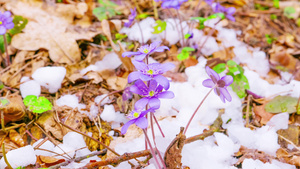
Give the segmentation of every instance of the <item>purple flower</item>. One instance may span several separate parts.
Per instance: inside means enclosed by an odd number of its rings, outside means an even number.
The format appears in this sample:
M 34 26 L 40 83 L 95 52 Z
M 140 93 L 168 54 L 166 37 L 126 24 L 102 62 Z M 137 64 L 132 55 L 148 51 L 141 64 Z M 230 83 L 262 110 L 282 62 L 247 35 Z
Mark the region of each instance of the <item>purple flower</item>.
M 214 88 L 214 92 L 219 96 L 220 96 L 221 100 L 225 103 L 225 99 L 230 102 L 232 100 L 231 96 L 226 88 L 228 86 L 233 82 L 233 77 L 228 75 L 224 76 L 220 79 L 219 75 L 213 70 L 206 66 L 206 71 L 210 78 L 203 81 L 202 85 L 209 88 Z
M 178 10 L 183 2 L 187 2 L 189 0 L 161 0 L 162 2 L 162 8 L 173 8 Z M 155 1 L 158 2 L 158 0 Z
M 226 18 L 232 21 L 235 21 L 235 17 L 234 19 L 233 14 L 234 14 L 236 10 L 234 7 L 230 7 L 228 8 L 224 8 L 226 9 L 222 12 L 225 14 Z
M 130 91 L 130 87 L 126 87 L 123 92 L 122 97 L 123 101 L 126 101 L 132 98 L 133 95 Z
M 124 24 L 125 27 L 130 27 L 135 19 L 137 15 L 136 8 L 132 9 L 130 9 L 131 13 L 128 18 L 129 21 Z
M 143 129 L 147 128 L 148 124 L 148 121 L 146 117 L 144 117 L 148 112 L 153 111 L 153 109 L 149 109 L 144 111 L 138 110 L 133 110 L 127 117 L 131 120 L 126 123 L 122 128 L 121 130 L 121 134 L 125 134 L 127 131 L 130 125 L 135 124 L 139 127 Z
M 211 6 L 214 0 L 205 0 L 206 3 Z
M 11 17 L 11 13 L 8 11 L 6 11 L 3 13 L 0 12 L 0 35 L 4 35 L 6 33 L 7 29 L 12 29 L 14 27 L 13 18 Z
M 165 46 L 158 46 L 162 43 L 158 41 L 155 42 L 154 42 L 149 45 L 145 45 L 140 47 L 137 52 L 124 52 L 122 55 L 122 57 L 129 57 L 135 55 L 135 59 L 138 61 L 142 61 L 146 56 L 151 54 L 155 52 L 163 52 L 165 48 L 166 49 L 170 50 L 169 49 L 169 48 Z
M 148 88 L 142 80 L 138 79 L 135 83 L 135 84 L 131 86 L 130 91 L 134 93 L 138 94 L 144 97 L 139 100 L 135 103 L 135 109 L 144 109 L 146 106 L 148 104 L 150 108 L 158 109 L 160 106 L 160 100 L 158 99 L 165 98 L 170 99 L 174 97 L 174 93 L 170 91 L 162 91 L 163 89 L 164 88 L 155 81 L 156 80 L 150 80 L 148 83 Z
M 175 65 L 171 63 L 160 64 L 160 63 L 145 64 L 145 63 L 133 60 L 132 62 L 138 71 L 133 72 L 129 74 L 128 79 L 128 83 L 130 83 L 138 79 L 140 79 L 144 81 L 148 81 L 153 79 L 157 81 L 157 83 L 161 85 L 166 90 L 170 89 L 169 88 L 169 80 L 165 77 L 160 74 L 162 74 L 171 69 L 175 67 Z
M 213 1 L 207 0 L 207 2 L 212 8 L 215 13 L 224 13 L 227 19 L 232 20 L 230 21 L 235 21 L 235 17 L 234 19 L 233 15 L 235 13 L 236 9 L 234 7 L 230 7 L 226 8 L 219 3 L 217 2 L 213 3 Z

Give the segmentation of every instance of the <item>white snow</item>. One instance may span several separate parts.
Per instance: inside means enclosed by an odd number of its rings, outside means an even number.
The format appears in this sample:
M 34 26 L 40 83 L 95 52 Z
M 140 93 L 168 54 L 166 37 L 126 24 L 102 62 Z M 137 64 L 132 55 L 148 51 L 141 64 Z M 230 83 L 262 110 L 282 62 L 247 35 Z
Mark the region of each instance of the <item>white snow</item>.
M 36 81 L 42 86 L 46 87 L 49 91 L 50 93 L 54 93 L 58 91 L 61 87 L 61 84 L 66 74 L 66 69 L 63 67 L 40 67 L 42 68 L 38 68 L 32 75 L 32 78 Z
M 48 140 L 42 144 L 39 148 L 42 149 L 53 151 L 55 146 L 53 143 Z M 38 150 L 35 150 L 35 154 L 37 155 L 50 156 L 54 155 L 54 154 L 48 151 L 40 150 L 36 149 Z M 34 147 L 35 147 L 45 139 L 41 139 L 39 140 L 32 145 Z
M 34 80 L 30 80 L 29 77 L 24 76 L 24 77 L 21 78 L 21 82 L 25 82 L 21 84 L 20 85 L 20 91 L 23 98 L 24 98 L 29 95 L 34 95 L 38 97 L 41 93 L 41 87 L 39 83 Z
M 295 166 L 283 163 L 276 160 L 273 160 L 270 164 L 269 162 L 265 163 L 261 162 L 260 160 L 246 159 L 245 159 L 242 165 L 242 169 L 296 169 L 296 167 Z
M 21 167 L 19 166 L 24 167 L 31 164 L 35 164 L 36 162 L 36 156 L 33 147 L 30 145 L 23 147 L 9 151 L 6 155 L 7 157 L 7 159 L 10 165 L 14 168 Z M 0 169 L 4 169 L 7 166 L 5 162 L 4 163 L 4 158 L 1 158 L 0 163 Z
M 106 97 L 101 103 L 101 107 L 102 106 L 110 102 L 109 96 L 108 98 L 107 96 L 106 98 L 107 94 L 103 94 L 98 96 L 95 98 L 95 103 L 99 104 L 101 100 L 105 97 Z
M 113 106 L 114 105 L 104 105 L 104 109 L 100 116 L 101 118 L 102 119 L 108 122 L 113 122 L 112 124 L 112 128 L 114 128 L 119 127 L 121 122 L 126 123 L 128 121 L 124 114 L 119 112 L 119 111 L 116 112 Z

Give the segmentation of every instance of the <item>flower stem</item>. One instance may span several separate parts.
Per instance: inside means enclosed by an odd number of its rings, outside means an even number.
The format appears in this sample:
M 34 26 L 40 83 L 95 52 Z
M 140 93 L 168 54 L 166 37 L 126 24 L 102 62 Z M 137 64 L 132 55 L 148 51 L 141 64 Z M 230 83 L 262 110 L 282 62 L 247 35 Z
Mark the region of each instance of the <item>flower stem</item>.
M 214 87 L 210 89 L 210 90 L 202 100 L 194 112 L 187 124 L 183 133 L 185 135 L 188 128 L 192 120 L 199 109 L 208 96 L 212 91 L 214 89 L 215 89 L 216 86 L 214 86 Z
M 147 133 L 145 129 L 143 129 L 143 130 L 145 137 L 145 138 L 149 145 L 152 156 L 153 156 L 156 163 L 159 169 L 161 169 L 161 167 L 155 153 L 155 151 L 152 146 L 150 141 L 147 135 Z
M 4 34 L 3 36 L 5 49 L 6 55 L 6 66 L 9 66 L 10 64 L 10 59 L 7 48 L 8 44 L 7 43 L 6 35 Z
M 152 114 L 156 124 L 157 124 L 158 127 L 163 137 L 165 137 L 165 136 L 156 118 L 154 114 Z
M 2 143 L 2 151 L 4 160 L 7 165 L 7 168 L 12 169 L 13 169 L 9 162 L 8 161 L 6 155 L 5 149 L 5 145 L 6 144 Z
M 179 32 L 181 32 L 182 40 L 182 46 L 185 47 L 185 40 L 183 31 L 182 22 L 183 21 L 180 15 L 179 10 L 175 10 L 177 11 L 177 14 L 179 19 L 181 31 Z

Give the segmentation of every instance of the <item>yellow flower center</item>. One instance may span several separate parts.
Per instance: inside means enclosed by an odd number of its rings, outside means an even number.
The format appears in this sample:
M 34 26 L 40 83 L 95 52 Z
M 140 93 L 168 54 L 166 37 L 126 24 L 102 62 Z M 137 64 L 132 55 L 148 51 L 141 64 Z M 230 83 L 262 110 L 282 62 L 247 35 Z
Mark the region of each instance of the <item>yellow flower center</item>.
M 154 91 L 150 91 L 149 94 L 149 96 L 154 96 Z
M 0 21 L 0 25 L 2 25 L 2 23 L 4 22 Z
M 148 49 L 143 49 L 145 50 L 142 52 L 147 53 L 150 51 Z
M 153 74 L 153 70 L 150 69 L 146 72 L 151 75 Z
M 132 115 L 136 118 L 139 117 L 139 113 L 136 112 Z

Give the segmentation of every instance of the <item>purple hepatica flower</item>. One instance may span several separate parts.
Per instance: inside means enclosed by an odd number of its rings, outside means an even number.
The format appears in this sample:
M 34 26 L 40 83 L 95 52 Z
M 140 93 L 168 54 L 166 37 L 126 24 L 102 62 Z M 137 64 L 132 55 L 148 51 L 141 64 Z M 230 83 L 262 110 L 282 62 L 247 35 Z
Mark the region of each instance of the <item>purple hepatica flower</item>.
M 4 35 L 6 33 L 7 29 L 12 29 L 14 27 L 13 18 L 11 18 L 11 13 L 8 11 L 6 11 L 2 14 L 0 11 L 0 35 Z
M 234 19 L 233 14 L 235 13 L 236 9 L 233 7 L 228 7 L 230 8 L 225 8 L 223 11 L 224 15 L 225 13 L 226 18 L 232 21 L 235 21 L 235 17 Z
M 148 83 L 149 87 L 147 87 L 143 81 L 139 79 L 135 82 L 135 84 L 131 86 L 130 91 L 145 97 L 139 100 L 135 103 L 135 109 L 144 109 L 146 106 L 148 104 L 150 108 L 157 109 L 160 107 L 160 98 L 165 98 L 170 99 L 174 97 L 174 93 L 170 91 L 163 91 L 162 92 L 163 88 L 160 84 L 159 86 L 155 80 L 150 80 Z
M 171 63 L 167 63 L 163 64 L 157 63 L 148 64 L 148 65 L 142 62 L 135 61 L 133 60 L 132 62 L 138 71 L 133 72 L 129 74 L 128 79 L 128 83 L 130 83 L 138 79 L 140 79 L 144 81 L 148 81 L 153 79 L 157 81 L 157 83 L 161 85 L 166 90 L 170 89 L 169 88 L 169 80 L 165 77 L 160 74 L 162 74 L 169 70 L 170 70 L 175 67 L 175 65 Z
M 124 57 L 129 57 L 135 55 L 135 60 L 140 61 L 142 61 L 146 56 L 151 54 L 155 52 L 163 52 L 165 48 L 166 49 L 170 50 L 169 49 L 169 48 L 165 46 L 158 46 L 162 43 L 158 41 L 155 42 L 154 42 L 149 45 L 145 45 L 140 47 L 137 52 L 125 52 L 121 55 Z
M 122 128 L 121 130 L 121 134 L 125 134 L 127 131 L 130 125 L 135 124 L 139 127 L 143 129 L 147 128 L 148 124 L 148 121 L 146 117 L 144 117 L 148 112 L 153 111 L 153 109 L 149 109 L 144 111 L 138 110 L 133 110 L 127 117 L 131 120 L 126 123 Z
M 131 13 L 128 18 L 129 21 L 124 24 L 125 27 L 130 27 L 135 19 L 135 18 L 137 15 L 136 8 L 132 9 L 130 9 Z
M 206 3 L 211 6 L 212 5 L 214 0 L 205 0 Z
M 232 100 L 231 96 L 226 88 L 228 86 L 233 82 L 233 77 L 228 75 L 224 76 L 220 79 L 219 75 L 213 70 L 211 69 L 207 66 L 206 69 L 207 74 L 209 75 L 210 79 L 207 79 L 203 81 L 202 85 L 209 88 L 214 88 L 214 92 L 219 96 L 220 96 L 221 100 L 225 103 L 225 99 L 230 102 Z
M 161 0 L 162 2 L 162 8 L 173 8 L 178 10 L 183 2 L 187 2 L 189 0 Z

